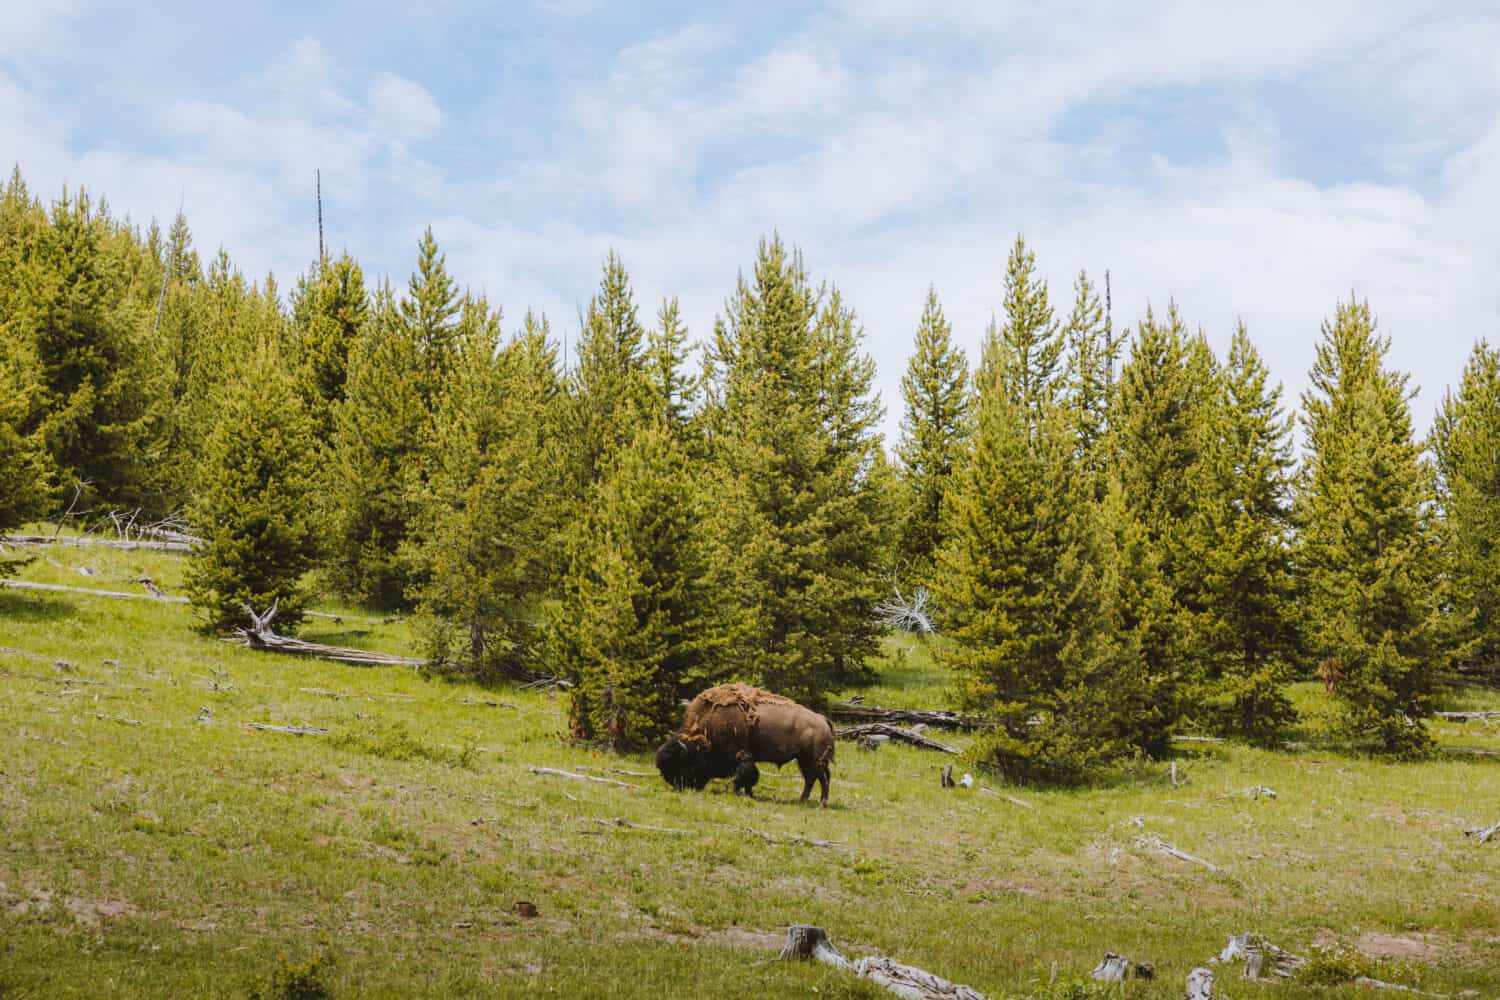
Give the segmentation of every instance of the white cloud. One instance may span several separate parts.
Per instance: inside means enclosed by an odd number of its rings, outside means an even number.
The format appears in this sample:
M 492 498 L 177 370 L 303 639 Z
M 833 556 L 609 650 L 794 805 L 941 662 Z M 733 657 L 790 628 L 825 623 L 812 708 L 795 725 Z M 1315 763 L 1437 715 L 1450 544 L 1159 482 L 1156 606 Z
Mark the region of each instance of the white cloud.
M 387 72 L 380 75 L 371 86 L 369 96 L 370 112 L 373 128 L 399 142 L 412 142 L 430 137 L 442 127 L 443 114 L 436 101 L 428 91 L 419 84 L 392 73 Z
M 423 142 L 471 124 L 413 80 L 361 68 L 307 36 L 229 93 L 162 104 L 156 124 L 173 148 L 149 154 L 110 144 L 82 152 L 68 107 L 0 70 L 0 127 L 36 188 L 52 193 L 63 178 L 105 192 L 120 210 L 168 215 L 184 190 L 200 246 L 227 245 L 252 274 L 303 267 L 312 246 L 311 169 L 322 167 L 332 237 L 399 281 L 411 266 L 417 234 L 431 220 L 459 281 L 487 291 L 516 327 L 527 304 L 547 309 L 559 334 L 573 329 L 609 247 L 623 253 L 646 317 L 665 293 L 679 295 L 696 336 L 705 337 L 760 235 L 776 228 L 804 249 L 815 276 L 833 278 L 862 316 L 894 433 L 901 414 L 897 387 L 927 284 L 935 283 L 960 340 L 976 353 L 1014 234 L 1024 230 L 1063 310 L 1077 269 L 1112 270 L 1117 327 L 1170 298 L 1221 347 L 1241 315 L 1295 402 L 1322 319 L 1350 292 L 1368 297 L 1393 340 L 1392 361 L 1425 386 L 1417 420 L 1424 425 L 1444 383 L 1456 378 L 1473 338 L 1497 333 L 1500 208 L 1500 16 L 1435 4 L 1274 2 L 1236 9 L 1178 1 L 1136 8 L 1076 0 L 1062 6 L 870 0 L 830 11 L 754 47 L 718 24 L 695 22 L 622 48 L 585 83 L 568 85 L 524 160 L 498 150 L 482 176 L 461 162 L 434 161 Z M 1187 150 L 1160 143 L 1173 128 L 1150 120 L 1162 102 L 1211 94 L 1229 110 Z M 1312 95 L 1338 141 L 1312 153 L 1349 156 L 1317 174 L 1301 168 L 1323 122 L 1290 121 L 1278 102 Z M 1078 138 L 1059 130 L 1071 113 L 1126 108 Z M 593 7 L 592 0 L 562 0 L 547 7 Z M 18 15 L 0 12 L 0 34 Z

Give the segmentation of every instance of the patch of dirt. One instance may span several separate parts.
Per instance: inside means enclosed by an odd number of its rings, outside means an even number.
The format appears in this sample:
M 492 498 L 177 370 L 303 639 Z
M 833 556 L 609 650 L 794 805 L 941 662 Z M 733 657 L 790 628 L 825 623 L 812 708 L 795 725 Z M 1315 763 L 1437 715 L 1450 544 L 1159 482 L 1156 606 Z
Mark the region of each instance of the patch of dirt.
M 18 916 L 50 908 L 53 894 L 50 890 L 42 889 L 27 889 L 28 895 L 18 898 L 7 895 L 3 897 L 10 913 Z
M 1439 958 L 1446 949 L 1433 935 L 1419 934 L 1405 936 L 1374 932 L 1366 932 L 1353 942 L 1358 950 L 1369 957 L 1379 959 L 1386 958 L 1428 961 Z
M 121 900 L 99 899 L 92 899 L 85 897 L 68 897 L 65 901 L 65 907 L 78 923 L 87 927 L 98 927 L 104 921 L 133 915 L 138 912 L 132 904 Z

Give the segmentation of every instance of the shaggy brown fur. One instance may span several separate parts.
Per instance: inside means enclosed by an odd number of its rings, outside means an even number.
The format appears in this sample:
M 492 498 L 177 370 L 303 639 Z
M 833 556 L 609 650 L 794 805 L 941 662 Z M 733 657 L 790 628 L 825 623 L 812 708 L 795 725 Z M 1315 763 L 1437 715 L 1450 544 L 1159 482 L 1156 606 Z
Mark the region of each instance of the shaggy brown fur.
M 736 767 L 733 779 L 735 793 L 738 794 L 743 791 L 747 798 L 753 798 L 753 788 L 758 781 L 760 776 L 754 760 L 748 751 L 743 750 L 736 753 Z
M 702 787 L 713 778 L 734 775 L 737 754 L 745 750 L 753 760 L 781 764 L 796 759 L 805 781 L 802 799 L 808 798 L 815 780 L 821 787 L 821 801 L 826 805 L 834 747 L 834 728 L 825 717 L 781 696 L 744 684 L 730 684 L 708 689 L 697 696 L 688 706 L 683 724 L 677 735 L 658 751 L 658 766 L 667 781 L 677 787 Z

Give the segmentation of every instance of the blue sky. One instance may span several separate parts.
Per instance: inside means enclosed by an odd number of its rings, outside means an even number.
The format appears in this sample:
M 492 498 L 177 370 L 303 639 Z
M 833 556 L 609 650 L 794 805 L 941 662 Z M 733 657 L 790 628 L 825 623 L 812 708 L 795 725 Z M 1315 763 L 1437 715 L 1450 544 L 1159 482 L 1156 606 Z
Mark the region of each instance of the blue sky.
M 1018 231 L 1027 235 L 1061 310 L 1079 269 L 1112 274 L 1117 323 L 1172 298 L 1221 350 L 1241 316 L 1292 399 L 1302 388 L 1320 323 L 1343 297 L 1369 298 L 1392 342 L 1392 363 L 1413 374 L 1420 427 L 1478 336 L 1500 336 L 1500 11 L 1485 3 L 1269 2 L 1257 4 L 957 3 L 880 0 L 736 5 L 718 13 L 702 4 L 609 5 L 593 0 L 549 0 L 501 5 L 343 3 L 132 7 L 47 1 L 0 5 L 0 159 L 18 162 L 36 191 L 85 184 L 137 219 L 168 218 L 182 199 L 202 252 L 224 246 L 251 276 L 274 270 L 284 284 L 316 254 L 313 170 L 322 169 L 328 240 L 403 283 L 422 227 L 432 225 L 458 278 L 502 306 L 513 329 L 528 306 L 547 311 L 558 333 L 571 336 L 609 248 L 622 253 L 648 318 L 664 294 L 680 296 L 695 337 L 704 337 L 760 235 L 774 229 L 803 249 L 813 274 L 838 284 L 862 318 L 893 435 L 900 417 L 897 384 L 928 283 L 935 284 L 960 341 L 974 354 L 998 299 L 1006 252 Z

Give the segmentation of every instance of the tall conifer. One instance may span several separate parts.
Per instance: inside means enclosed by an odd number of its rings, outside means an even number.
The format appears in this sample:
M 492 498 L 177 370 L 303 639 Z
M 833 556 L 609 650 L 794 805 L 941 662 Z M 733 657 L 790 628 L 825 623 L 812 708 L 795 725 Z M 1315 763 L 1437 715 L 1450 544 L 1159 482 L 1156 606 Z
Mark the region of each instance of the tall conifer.
M 897 453 L 901 478 L 907 500 L 900 540 L 900 554 L 918 577 L 925 575 L 942 543 L 941 518 L 943 500 L 966 450 L 970 431 L 970 394 L 968 365 L 963 351 L 951 342 L 951 325 L 945 318 L 935 290 L 930 286 L 915 338 L 914 351 L 900 384 L 905 407 Z
M 879 639 L 870 616 L 890 543 L 888 479 L 870 476 L 879 442 L 874 429 L 882 411 L 872 390 L 873 364 L 860 350 L 861 330 L 836 293 L 812 288 L 800 256 L 775 239 L 761 242 L 752 277 L 741 279 L 716 327 L 708 358 L 713 406 L 709 421 L 721 506 L 716 514 L 737 566 L 738 600 L 755 612 L 756 626 L 745 651 L 745 668 L 765 685 L 794 697 L 817 698 L 834 686 L 863 675 Z
M 549 619 L 555 660 L 573 682 L 569 716 L 575 735 L 603 741 L 613 750 L 652 745 L 669 731 L 680 715 L 680 701 L 721 678 L 732 633 L 707 534 L 707 498 L 700 483 L 700 471 L 664 422 L 644 427 L 611 460 L 603 478 L 590 490 L 590 501 L 571 541 L 571 565 L 564 582 L 563 598 Z
M 1008 258 L 1004 282 L 1003 323 L 992 320 L 984 342 L 979 377 L 981 386 L 989 386 L 998 377 L 1009 396 L 1024 413 L 1029 424 L 1035 426 L 1056 394 L 1065 344 L 1051 308 L 1046 282 L 1037 276 L 1035 256 L 1019 235 Z
M 1290 544 L 1291 424 L 1280 405 L 1281 386 L 1270 386 L 1266 368 L 1241 323 L 1234 332 L 1221 386 L 1216 435 L 1209 445 L 1202 481 L 1206 485 L 1195 513 L 1197 548 L 1190 553 L 1196 563 L 1206 612 L 1200 636 L 1209 676 L 1209 691 L 1222 712 L 1221 724 L 1236 734 L 1264 743 L 1272 742 L 1295 715 L 1283 689 L 1298 648 Z
M 1460 671 L 1500 679 L 1500 534 L 1500 352 L 1481 339 L 1470 354 L 1457 392 L 1445 395 L 1430 438 L 1439 476 L 1444 551 L 1455 621 L 1455 664 Z
M 1413 439 L 1406 377 L 1383 367 L 1390 340 L 1379 335 L 1368 304 L 1352 301 L 1339 304 L 1333 321 L 1324 323 L 1301 414 L 1309 451 L 1300 488 L 1301 555 L 1308 577 L 1307 630 L 1313 651 L 1346 706 L 1349 723 L 1356 733 L 1376 737 L 1387 752 L 1406 753 L 1421 750 L 1430 741 L 1420 720 L 1430 707 L 1437 685 L 1434 551 L 1427 516 L 1433 486 Z
M 312 564 L 316 546 L 308 501 L 315 482 L 315 449 L 312 426 L 271 331 L 267 331 L 251 355 L 239 363 L 218 399 L 218 416 L 207 439 L 187 520 L 193 532 L 204 541 L 194 549 L 187 576 L 187 592 L 212 631 L 224 632 L 247 622 L 243 604 L 263 614 L 274 602 L 279 608 L 276 622 L 283 627 L 299 622 L 305 599 L 300 580 Z

